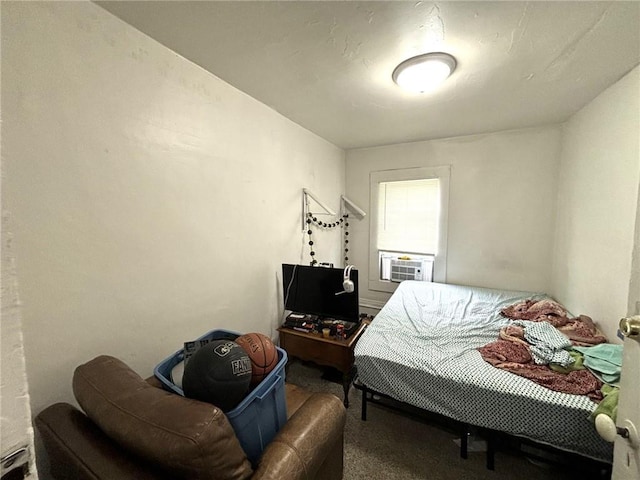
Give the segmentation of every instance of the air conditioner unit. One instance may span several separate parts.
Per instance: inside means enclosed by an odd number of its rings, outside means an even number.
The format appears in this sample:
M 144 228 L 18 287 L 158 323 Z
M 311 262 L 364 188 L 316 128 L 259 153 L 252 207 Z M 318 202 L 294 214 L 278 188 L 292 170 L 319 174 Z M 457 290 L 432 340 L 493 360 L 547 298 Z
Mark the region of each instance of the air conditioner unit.
M 433 259 L 427 259 L 409 260 L 401 259 L 391 259 L 391 273 L 390 278 L 392 282 L 400 282 L 407 280 L 425 281 L 430 282 L 432 281 L 433 266 Z

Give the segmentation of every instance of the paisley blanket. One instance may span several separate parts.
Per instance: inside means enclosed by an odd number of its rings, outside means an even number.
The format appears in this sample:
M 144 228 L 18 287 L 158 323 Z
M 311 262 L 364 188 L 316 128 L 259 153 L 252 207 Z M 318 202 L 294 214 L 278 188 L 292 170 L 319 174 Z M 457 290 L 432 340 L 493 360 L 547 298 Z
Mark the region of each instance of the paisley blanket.
M 591 346 L 607 342 L 606 338 L 597 328 L 591 318 L 585 315 L 581 315 L 571 320 L 557 329 L 567 336 L 571 341 L 572 345 L 579 346 Z
M 550 299 L 538 300 L 527 299 L 527 300 L 513 304 L 501 310 L 502 315 L 508 318 L 516 320 L 543 321 L 547 321 L 556 327 L 561 326 L 566 324 L 568 320 L 568 313 L 564 307 L 558 303 Z
M 583 315 L 574 318 L 570 318 L 568 312 L 561 304 L 549 299 L 540 300 L 528 299 L 523 301 L 515 303 L 504 308 L 499 312 L 504 316 L 513 320 L 525 320 L 537 322 L 543 321 L 550 323 L 557 328 L 571 340 L 573 345 L 588 346 L 606 342 L 608 340 L 599 331 L 590 317 Z

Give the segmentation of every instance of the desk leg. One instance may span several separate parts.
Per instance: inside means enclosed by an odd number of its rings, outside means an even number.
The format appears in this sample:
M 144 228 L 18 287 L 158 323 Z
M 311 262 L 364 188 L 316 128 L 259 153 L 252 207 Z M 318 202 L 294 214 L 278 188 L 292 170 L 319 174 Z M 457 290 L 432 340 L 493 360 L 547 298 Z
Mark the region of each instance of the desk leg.
M 343 381 L 344 399 L 344 404 L 345 408 L 349 408 L 349 403 L 348 396 L 351 384 L 353 380 L 354 376 L 355 368 L 351 367 L 346 373 L 343 373 Z

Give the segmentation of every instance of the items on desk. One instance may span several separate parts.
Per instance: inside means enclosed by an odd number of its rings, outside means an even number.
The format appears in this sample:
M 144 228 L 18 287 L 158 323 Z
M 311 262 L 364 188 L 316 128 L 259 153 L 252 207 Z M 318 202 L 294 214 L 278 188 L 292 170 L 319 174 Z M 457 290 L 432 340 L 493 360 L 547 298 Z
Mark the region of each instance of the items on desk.
M 315 330 L 317 322 L 317 317 L 312 316 L 303 314 L 291 313 L 286 319 L 283 326 L 299 331 L 307 332 L 311 332 Z
M 343 320 L 339 320 L 327 318 L 320 318 L 316 316 L 297 313 L 294 312 L 288 315 L 283 325 L 286 328 L 290 328 L 294 330 L 309 333 L 315 331 L 324 335 L 324 330 L 329 328 L 329 338 L 347 339 L 352 333 L 356 331 L 359 324 L 358 322 L 352 322 Z
M 316 329 L 315 324 L 309 323 L 303 323 L 300 325 L 291 327 L 292 329 L 303 332 L 308 333 L 312 332 Z

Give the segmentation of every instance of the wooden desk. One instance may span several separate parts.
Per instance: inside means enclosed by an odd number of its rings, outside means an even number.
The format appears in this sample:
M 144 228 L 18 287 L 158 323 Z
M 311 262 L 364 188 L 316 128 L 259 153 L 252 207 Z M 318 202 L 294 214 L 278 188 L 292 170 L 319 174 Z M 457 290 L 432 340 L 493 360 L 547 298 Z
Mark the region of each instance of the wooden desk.
M 348 393 L 354 374 L 354 350 L 356 342 L 367 327 L 368 322 L 362 322 L 354 333 L 348 338 L 344 340 L 338 340 L 331 338 L 323 338 L 321 334 L 316 332 L 308 333 L 282 327 L 278 328 L 280 345 L 287 353 L 290 358 L 295 358 L 306 361 L 311 361 L 319 365 L 333 367 L 340 371 L 343 375 L 344 405 L 348 408 Z

